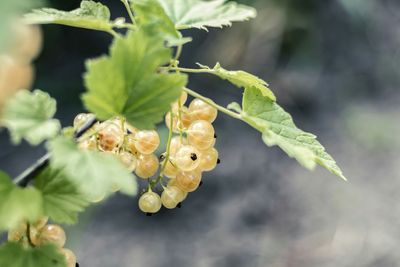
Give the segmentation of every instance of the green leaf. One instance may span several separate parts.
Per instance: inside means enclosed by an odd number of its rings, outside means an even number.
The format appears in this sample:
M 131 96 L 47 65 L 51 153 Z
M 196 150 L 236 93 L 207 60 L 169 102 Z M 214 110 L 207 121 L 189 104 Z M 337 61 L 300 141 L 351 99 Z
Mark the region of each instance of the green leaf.
M 277 103 L 262 95 L 258 89 L 252 87 L 246 89 L 243 100 L 243 112 L 241 113 L 243 120 L 256 129 L 262 132 L 263 141 L 269 146 L 277 145 L 283 149 L 289 156 L 295 158 L 300 164 L 309 169 L 313 169 L 317 163 L 322 166 L 334 174 L 345 180 L 347 180 L 333 158 L 326 152 L 324 147 L 318 142 L 315 135 L 303 131 L 297 128 L 293 121 L 292 117 L 280 107 Z
M 47 168 L 38 175 L 35 179 L 35 187 L 42 192 L 44 203 L 44 214 L 49 217 L 54 221 L 60 223 L 73 224 L 77 222 L 77 217 L 78 213 L 83 211 L 89 204 L 85 197 L 78 190 L 76 185 L 69 181 L 62 171 L 49 168 Z
M 49 149 L 52 155 L 51 162 L 51 166 L 56 169 L 61 169 L 66 178 L 74 184 L 83 195 L 88 196 L 89 200 L 98 199 L 110 195 L 113 188 L 119 188 L 121 192 L 130 195 L 135 195 L 137 189 L 134 175 L 129 172 L 118 159 L 113 156 L 98 152 L 80 150 L 72 140 L 64 137 L 59 137 L 49 142 Z
M 21 188 L 13 184 L 10 178 L 4 173 L 0 171 L 0 230 L 9 230 L 18 226 L 22 221 L 27 220 L 31 222 L 37 221 L 43 213 L 42 205 L 43 205 L 42 197 L 39 191 L 34 188 Z
M 157 72 L 158 67 L 169 62 L 171 58 L 171 50 L 164 47 L 162 38 L 141 27 L 138 31 L 129 33 L 127 37 L 116 39 L 111 48 L 110 56 L 88 61 L 87 66 L 88 70 L 84 78 L 88 92 L 83 95 L 83 100 L 87 109 L 96 115 L 98 119 L 106 120 L 116 116 L 124 116 L 133 125 L 138 128 L 153 129 L 156 123 L 162 121 L 164 114 L 170 109 L 170 104 L 178 98 L 187 81 L 186 75 L 178 74 L 161 73 Z
M 2 120 L 2 124 L 9 129 L 13 143 L 19 144 L 24 137 L 31 145 L 36 145 L 47 139 L 54 137 L 59 131 L 61 127 L 59 121 L 55 119 L 52 119 L 56 111 L 56 101 L 46 93 L 38 90 L 31 92 L 24 90 L 19 92 L 6 104 Z
M 82 28 L 104 31 L 109 31 L 113 28 L 113 24 L 110 20 L 110 12 L 108 7 L 96 2 L 92 1 L 87 1 L 85 0 L 81 2 L 80 8 L 76 9 L 72 11 L 62 11 L 50 8 L 35 9 L 32 12 L 25 15 L 25 19 L 27 23 L 36 24 L 58 24 Z
M 254 75 L 244 71 L 229 71 L 221 67 L 221 66 L 218 62 L 212 69 L 207 66 L 198 63 L 199 66 L 208 73 L 218 76 L 222 79 L 227 80 L 238 87 L 244 88 L 253 87 L 259 90 L 263 96 L 267 97 L 273 101 L 276 101 L 276 98 L 273 92 L 268 88 L 268 83 Z
M 38 247 L 33 248 L 28 246 L 26 247 L 18 243 L 8 242 L 0 247 L 0 266 L 3 267 L 66 267 L 65 258 L 57 251 L 59 251 L 57 247 L 53 245 L 45 245 Z
M 131 2 L 135 11 L 136 18 L 136 22 L 142 25 L 150 26 L 154 26 L 154 34 L 162 34 L 164 38 L 167 42 L 169 47 L 174 46 L 182 45 L 193 40 L 190 38 L 183 38 L 180 33 L 180 32 L 176 30 L 175 25 L 168 16 L 157 0 L 132 0 Z
M 245 21 L 250 19 L 256 17 L 256 11 L 254 8 L 232 2 L 226 2 L 226 0 L 214 0 L 210 1 L 196 0 L 157 0 L 161 5 L 167 14 L 175 24 L 177 29 L 184 29 L 195 28 L 207 30 L 207 27 L 216 27 L 221 28 L 224 26 L 231 26 L 232 22 L 241 21 Z

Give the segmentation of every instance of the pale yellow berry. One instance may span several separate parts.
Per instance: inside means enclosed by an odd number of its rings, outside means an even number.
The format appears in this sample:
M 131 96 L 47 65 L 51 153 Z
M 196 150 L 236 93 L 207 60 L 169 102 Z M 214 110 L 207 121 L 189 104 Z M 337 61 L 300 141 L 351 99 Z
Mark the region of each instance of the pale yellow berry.
M 132 154 L 136 156 L 139 156 L 139 152 L 137 150 L 135 146 L 135 138 L 134 134 L 129 134 L 125 136 L 124 147 L 124 148 Z
M 181 146 L 172 159 L 173 163 L 175 164 L 178 169 L 185 171 L 191 171 L 195 169 L 199 166 L 200 162 L 200 153 L 194 146 L 188 145 L 185 145 Z
M 215 148 L 211 148 L 206 150 L 200 151 L 200 163 L 198 167 L 199 170 L 202 171 L 212 171 L 216 167 L 218 159 L 218 152 Z
M 151 154 L 156 151 L 160 143 L 160 139 L 158 134 L 155 130 L 149 131 L 145 130 L 143 131 L 138 131 L 135 136 L 135 146 L 138 152 L 142 154 Z
M 161 208 L 162 205 L 160 196 L 156 193 L 151 191 L 148 191 L 141 196 L 139 200 L 139 206 L 140 210 L 146 213 L 154 213 L 158 212 Z
M 17 242 L 21 241 L 22 240 L 25 235 L 26 237 L 27 229 L 27 223 L 25 222 L 21 223 L 17 226 L 17 227 L 13 229 L 8 232 L 8 241 Z
M 178 172 L 178 173 L 175 180 L 175 185 L 179 187 L 181 189 L 186 192 L 192 192 L 196 190 L 199 186 L 201 181 L 202 176 L 200 171 L 196 170 L 188 172 Z
M 12 55 L 17 59 L 22 62 L 28 63 L 37 57 L 42 47 L 42 32 L 39 26 L 35 25 L 29 25 L 19 21 L 13 24 L 14 39 L 12 43 L 11 50 Z
M 189 108 L 189 112 L 191 116 L 193 121 L 198 120 L 205 120 L 211 123 L 216 119 L 218 113 L 217 109 L 208 104 L 202 100 L 198 99 L 195 99 L 190 103 Z
M 128 152 L 124 151 L 118 155 L 120 160 L 129 171 L 132 172 L 134 171 L 137 165 L 137 160 L 135 156 Z
M 186 145 L 187 143 L 187 142 L 186 138 L 178 136 L 173 136 L 175 137 L 172 137 L 170 145 L 170 154 L 171 156 L 175 156 L 176 152 L 180 149 L 182 145 Z
M 149 154 L 151 155 L 140 155 L 138 159 L 136 168 L 135 172 L 137 176 L 143 179 L 147 179 L 152 176 L 156 174 L 159 166 L 159 162 L 157 157 L 153 154 Z
M 13 95 L 17 90 L 22 89 L 30 89 L 32 85 L 34 78 L 34 69 L 30 64 L 26 63 L 22 63 L 17 61 L 13 58 L 9 56 L 0 56 L 0 94 L 1 98 Z
M 83 140 L 78 142 L 78 147 L 83 150 L 97 150 L 97 141 L 95 137 L 93 135 L 92 137 L 84 139 Z
M 124 134 L 122 131 L 121 127 L 111 122 L 104 122 L 99 126 L 101 130 L 99 131 L 98 136 L 98 142 L 99 146 L 102 151 L 113 151 L 120 147 L 122 144 L 124 140 Z
M 50 224 L 45 226 L 39 231 L 39 235 L 38 244 L 41 245 L 46 244 L 48 243 L 53 244 L 61 248 L 65 245 L 66 239 L 66 235 L 64 231 L 60 226 Z
M 171 161 L 168 161 L 165 166 L 163 173 L 166 177 L 171 178 L 175 178 L 177 173 L 178 173 L 178 168 L 171 163 Z
M 167 186 L 164 190 L 161 196 L 161 200 L 164 207 L 171 209 L 175 208 L 178 204 L 184 200 L 187 194 L 187 193 L 183 191 L 183 190 L 176 186 Z
M 199 121 L 194 121 L 190 126 L 187 132 L 187 139 L 189 143 L 200 150 L 205 150 L 209 148 L 213 145 L 215 132 L 213 127 L 210 122 L 203 120 L 197 120 Z

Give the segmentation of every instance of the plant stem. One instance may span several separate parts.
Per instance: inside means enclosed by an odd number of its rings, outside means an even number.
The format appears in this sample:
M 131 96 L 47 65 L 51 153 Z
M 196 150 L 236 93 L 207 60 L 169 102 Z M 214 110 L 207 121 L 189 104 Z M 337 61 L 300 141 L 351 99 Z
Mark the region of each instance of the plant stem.
M 213 73 L 214 71 L 210 69 L 197 69 L 185 68 L 174 66 L 170 67 L 169 66 L 169 70 L 173 70 L 178 71 L 189 73 Z
M 208 98 L 203 96 L 192 90 L 187 88 L 184 88 L 183 90 L 192 96 L 198 98 L 202 100 L 208 104 L 212 106 L 221 112 L 227 115 L 239 120 L 243 120 L 241 114 L 234 112 L 226 108 L 215 103 L 215 102 Z
M 121 0 L 125 7 L 133 24 L 135 24 L 136 23 L 133 12 L 132 13 L 132 9 L 128 1 L 129 0 Z
M 108 30 L 110 31 L 106 31 L 113 36 L 115 38 L 119 38 L 120 36 L 117 32 L 112 29 Z

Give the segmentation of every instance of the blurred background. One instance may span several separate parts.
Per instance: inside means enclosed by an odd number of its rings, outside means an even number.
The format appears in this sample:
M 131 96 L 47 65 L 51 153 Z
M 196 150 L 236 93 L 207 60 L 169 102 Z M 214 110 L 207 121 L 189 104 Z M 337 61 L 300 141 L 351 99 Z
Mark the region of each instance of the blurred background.
M 164 210 L 152 217 L 146 217 L 137 209 L 137 200 L 118 195 L 82 214 L 78 226 L 68 228 L 68 246 L 76 252 L 81 267 L 145 266 L 150 267 L 172 266 L 177 267 L 338 267 L 383 267 L 400 266 L 398 247 L 400 243 L 400 90 L 400 0 L 254 0 L 241 2 L 256 7 L 259 13 L 257 19 L 220 30 L 200 31 L 186 31 L 184 35 L 193 35 L 194 42 L 185 46 L 181 66 L 194 67 L 196 62 L 213 66 L 217 60 L 228 69 L 242 69 L 256 74 L 269 82 L 280 102 L 292 115 L 300 128 L 315 133 L 342 168 L 349 180 L 346 184 L 320 167 L 312 173 L 304 169 L 277 148 L 268 148 L 263 144 L 259 134 L 243 124 L 221 114 L 217 120 L 218 143 L 222 162 L 216 170 L 205 175 L 203 186 L 184 202 L 182 208 L 170 211 Z M 107 53 L 111 38 L 107 34 L 60 26 L 43 26 L 44 50 L 34 62 L 36 72 L 35 87 L 47 91 L 58 100 L 58 116 L 67 127 L 77 113 L 84 111 L 79 96 L 84 91 L 81 74 L 85 71 L 84 60 Z M 44 148 L 33 148 L 26 145 L 11 147 L 7 131 L 0 131 L 0 169 L 16 176 L 44 153 Z M 199 75 L 191 78 L 190 87 L 224 105 L 234 101 L 240 101 L 241 91 L 214 77 Z M 78 7 L 80 0 L 48 0 L 47 6 L 68 10 Z M 114 18 L 126 15 L 122 5 L 118 0 L 105 0 L 101 2 L 110 6 Z M 10 1 L 0 2 L 0 14 L 12 12 L 14 8 L 24 8 L 22 0 Z M 3 45 L 9 39 L 2 23 L 0 30 Z

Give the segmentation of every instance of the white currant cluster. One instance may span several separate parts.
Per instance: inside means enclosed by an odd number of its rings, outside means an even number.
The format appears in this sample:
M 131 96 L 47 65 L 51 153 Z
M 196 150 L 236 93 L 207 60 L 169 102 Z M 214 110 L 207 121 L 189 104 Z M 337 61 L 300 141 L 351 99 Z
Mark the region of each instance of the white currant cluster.
M 66 235 L 64 230 L 58 225 L 52 224 L 48 224 L 48 218 L 42 218 L 37 222 L 33 224 L 29 224 L 25 222 L 20 224 L 16 229 L 9 231 L 8 236 L 8 240 L 12 242 L 18 242 L 24 245 L 28 245 L 36 247 L 39 247 L 46 244 L 53 244 L 59 249 L 59 253 L 63 255 L 67 264 L 67 267 L 76 267 L 76 256 L 71 250 L 64 248 L 66 241 Z
M 127 123 L 123 118 L 119 118 L 97 123 L 90 129 L 86 133 L 83 137 L 78 140 L 78 144 L 81 149 L 99 151 L 115 155 L 130 171 L 135 173 L 139 178 L 148 180 L 148 189 L 144 191 L 139 200 L 139 209 L 149 214 L 158 212 L 163 206 L 169 209 L 175 208 L 186 198 L 188 193 L 196 190 L 200 185 L 203 172 L 213 170 L 219 162 L 218 153 L 214 146 L 216 142 L 215 130 L 212 125 L 217 116 L 217 111 L 214 107 L 199 99 L 194 99 L 188 107 L 183 106 L 187 99 L 187 94 L 183 92 L 181 96 L 171 107 L 171 111 L 166 114 L 165 119 L 166 124 L 170 131 L 166 151 L 158 157 L 154 154 L 160 144 L 160 138 L 157 132 L 153 130 L 140 130 Z M 78 129 L 94 115 L 90 114 L 79 114 L 74 121 L 74 128 Z M 158 187 L 162 190 L 161 196 L 156 192 Z
M 27 25 L 17 20 L 12 26 L 12 31 L 14 35 L 9 45 L 9 48 L 5 54 L 0 54 L 0 110 L 1 110 L 5 102 L 20 89 L 29 89 L 32 85 L 34 78 L 34 69 L 31 62 L 36 58 L 41 50 L 42 44 L 42 36 L 40 28 L 37 26 Z

